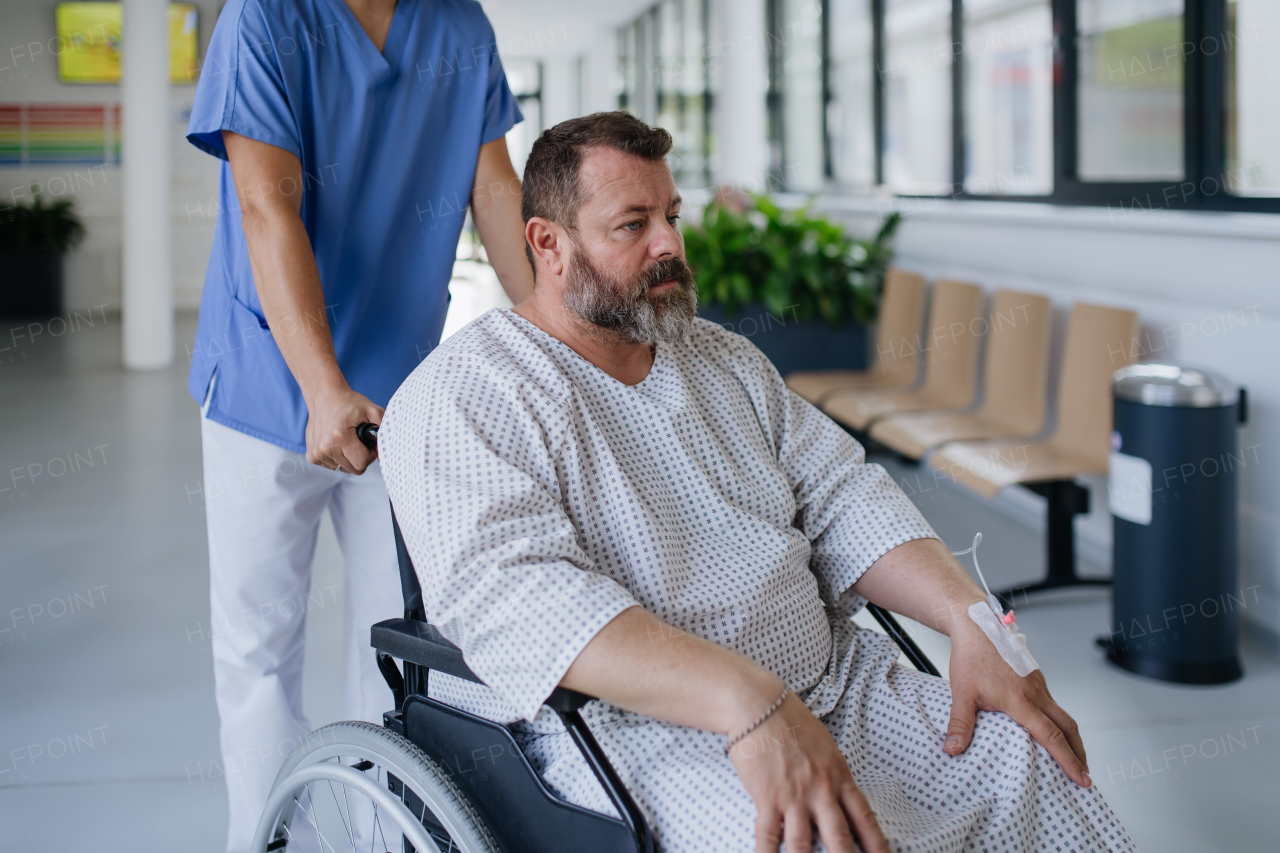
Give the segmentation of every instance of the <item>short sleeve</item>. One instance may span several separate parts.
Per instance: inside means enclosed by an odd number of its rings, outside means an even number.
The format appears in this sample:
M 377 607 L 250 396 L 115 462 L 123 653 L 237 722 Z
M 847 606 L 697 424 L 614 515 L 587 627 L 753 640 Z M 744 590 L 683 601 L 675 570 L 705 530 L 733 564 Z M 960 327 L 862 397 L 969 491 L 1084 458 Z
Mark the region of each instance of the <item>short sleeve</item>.
M 916 539 L 939 537 L 883 466 L 866 462 L 864 448 L 832 419 L 789 389 L 769 359 L 745 338 L 720 331 L 740 347 L 743 376 L 782 470 L 791 486 L 797 509 L 794 523 L 811 542 L 810 568 L 817 578 L 825 603 L 848 614 L 861 607 L 864 600 L 848 591 L 875 561 L 897 546 Z
M 482 144 L 490 142 L 503 136 L 515 125 L 523 120 L 523 115 L 514 96 L 509 87 L 501 60 L 496 49 L 496 40 L 493 35 L 492 29 L 488 27 L 489 42 L 492 53 L 486 95 L 483 129 L 481 139 Z
M 258 4 L 252 0 L 233 0 L 223 10 L 215 26 L 193 101 L 187 137 L 196 147 L 223 160 L 228 159 L 221 133 L 226 130 L 284 149 L 303 160 L 298 128 L 288 96 L 275 45 L 278 41 Z

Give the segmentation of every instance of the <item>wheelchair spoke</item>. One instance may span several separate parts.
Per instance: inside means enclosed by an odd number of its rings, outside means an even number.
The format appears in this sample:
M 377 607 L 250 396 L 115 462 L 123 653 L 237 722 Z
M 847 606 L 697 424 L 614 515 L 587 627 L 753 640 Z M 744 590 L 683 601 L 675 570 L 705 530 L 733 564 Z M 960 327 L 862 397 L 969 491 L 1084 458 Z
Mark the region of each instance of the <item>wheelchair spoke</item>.
M 355 850 L 353 831 L 348 819 L 349 815 L 349 805 L 348 808 L 348 817 L 344 817 L 333 787 L 332 782 L 327 782 L 328 786 L 335 803 L 336 808 L 349 838 L 349 842 L 353 851 Z M 344 799 L 345 797 L 345 785 L 344 788 Z
M 343 801 L 346 805 L 347 813 L 350 819 L 352 827 L 353 833 L 355 820 L 352 814 L 351 808 L 348 797 L 346 784 L 342 784 L 341 786 L 344 792 Z M 352 853 L 358 853 L 355 846 L 354 839 L 352 837 L 351 845 Z
M 312 825 L 316 832 L 319 841 L 333 853 L 337 853 L 333 847 L 324 836 L 320 828 L 318 823 L 313 816 L 308 814 L 299 801 L 297 797 L 294 797 L 294 802 L 296 806 L 302 810 L 304 815 Z M 310 792 L 310 785 L 305 786 L 309 795 Z M 308 797 L 309 801 L 312 798 Z

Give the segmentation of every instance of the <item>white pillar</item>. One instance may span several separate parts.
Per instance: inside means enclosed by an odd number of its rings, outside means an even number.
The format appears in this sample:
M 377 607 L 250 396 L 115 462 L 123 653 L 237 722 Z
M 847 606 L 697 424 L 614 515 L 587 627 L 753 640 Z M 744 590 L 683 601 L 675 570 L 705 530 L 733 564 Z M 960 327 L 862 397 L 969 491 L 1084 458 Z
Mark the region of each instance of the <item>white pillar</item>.
M 124 0 L 122 30 L 123 277 L 122 296 L 124 364 L 131 369 L 144 370 L 168 367 L 173 361 L 174 337 L 170 194 L 169 60 L 167 0 Z
M 718 183 L 732 183 L 748 191 L 763 192 L 768 164 L 767 117 L 766 100 L 768 80 L 767 45 L 765 34 L 765 5 L 763 0 L 713 0 L 712 28 L 708 51 L 710 63 L 718 63 L 719 88 L 715 111 L 719 156 L 714 180 Z

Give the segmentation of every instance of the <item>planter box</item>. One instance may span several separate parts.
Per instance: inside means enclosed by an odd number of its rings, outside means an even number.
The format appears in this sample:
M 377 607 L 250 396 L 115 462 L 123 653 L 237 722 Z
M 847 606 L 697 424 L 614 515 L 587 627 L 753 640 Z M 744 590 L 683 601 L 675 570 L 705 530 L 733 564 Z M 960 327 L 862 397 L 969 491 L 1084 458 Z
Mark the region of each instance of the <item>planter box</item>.
M 61 314 L 63 310 L 63 256 L 46 249 L 28 248 L 0 255 L 0 317 L 47 317 Z
M 768 356 L 782 375 L 801 370 L 823 370 L 827 369 L 856 370 L 866 369 L 868 361 L 867 328 L 853 320 L 834 328 L 821 319 L 800 323 L 787 312 L 782 316 L 770 313 L 763 303 L 752 302 L 743 305 L 731 316 L 719 305 L 699 306 L 700 316 L 748 338 Z

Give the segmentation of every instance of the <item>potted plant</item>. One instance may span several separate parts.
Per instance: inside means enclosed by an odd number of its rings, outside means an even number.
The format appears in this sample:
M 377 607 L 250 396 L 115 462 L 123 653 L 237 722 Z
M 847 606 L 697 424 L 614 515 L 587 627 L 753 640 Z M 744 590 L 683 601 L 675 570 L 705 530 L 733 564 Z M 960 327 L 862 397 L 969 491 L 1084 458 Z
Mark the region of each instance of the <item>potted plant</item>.
M 46 206 L 40 193 L 34 193 L 31 205 L 18 204 L 11 207 L 0 207 L 0 316 L 21 317 L 58 315 L 63 311 L 63 259 L 66 253 L 84 237 L 84 226 L 75 214 L 71 199 L 60 199 Z
M 685 228 L 686 254 L 697 280 L 701 316 L 747 336 L 769 356 L 781 373 L 811 369 L 863 369 L 867 362 L 866 325 L 876 320 L 884 273 L 892 257 L 891 240 L 900 218 L 896 212 L 888 217 L 872 240 L 862 241 L 849 236 L 840 225 L 811 214 L 809 204 L 797 210 L 783 210 L 766 196 L 720 195 L 704 211 L 701 224 Z

